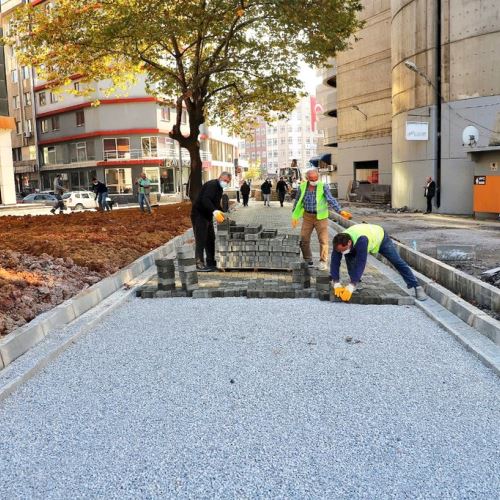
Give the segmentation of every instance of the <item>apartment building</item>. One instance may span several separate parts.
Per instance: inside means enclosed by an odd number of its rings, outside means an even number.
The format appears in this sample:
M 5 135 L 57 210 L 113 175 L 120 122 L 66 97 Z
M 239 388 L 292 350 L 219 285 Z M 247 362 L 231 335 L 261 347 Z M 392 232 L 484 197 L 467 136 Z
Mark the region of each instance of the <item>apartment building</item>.
M 315 100 L 309 96 L 301 99 L 292 113 L 285 119 L 266 124 L 262 119 L 253 130 L 250 138 L 240 141 L 240 160 L 251 163 L 260 160 L 261 169 L 268 174 L 279 174 L 279 169 L 289 167 L 292 160 L 296 159 L 299 167 L 304 168 L 309 164 L 310 160 L 315 158 L 319 135 L 316 127 L 314 110 Z

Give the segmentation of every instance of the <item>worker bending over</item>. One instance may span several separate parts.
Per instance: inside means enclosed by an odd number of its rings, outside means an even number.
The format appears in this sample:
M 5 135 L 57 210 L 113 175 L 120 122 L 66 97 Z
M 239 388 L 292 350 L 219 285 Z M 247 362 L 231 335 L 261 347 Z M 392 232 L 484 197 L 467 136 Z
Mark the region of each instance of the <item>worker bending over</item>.
M 292 213 L 292 227 L 297 227 L 300 217 L 304 217 L 301 229 L 301 239 L 300 244 L 304 260 L 305 260 L 311 268 L 313 265 L 312 255 L 310 242 L 313 229 L 315 229 L 318 236 L 320 247 L 320 261 L 318 267 L 319 270 L 327 270 L 328 250 L 328 242 L 329 238 L 328 229 L 329 206 L 346 218 L 350 219 L 352 215 L 348 212 L 342 211 L 338 201 L 332 196 L 328 185 L 322 182 L 318 181 L 319 175 L 318 170 L 311 168 L 306 173 L 306 180 L 300 184 L 299 189 Z
M 331 259 L 330 275 L 333 282 L 334 294 L 345 302 L 349 301 L 364 272 L 367 261 L 368 253 L 375 255 L 379 253 L 391 263 L 402 276 L 408 288 L 414 288 L 417 300 L 426 300 L 427 296 L 422 287 L 418 285 L 416 278 L 408 264 L 399 256 L 391 239 L 381 226 L 372 224 L 355 224 L 333 238 L 333 248 Z M 344 255 L 351 283 L 344 287 L 340 282 L 340 276 L 339 272 L 342 255 Z

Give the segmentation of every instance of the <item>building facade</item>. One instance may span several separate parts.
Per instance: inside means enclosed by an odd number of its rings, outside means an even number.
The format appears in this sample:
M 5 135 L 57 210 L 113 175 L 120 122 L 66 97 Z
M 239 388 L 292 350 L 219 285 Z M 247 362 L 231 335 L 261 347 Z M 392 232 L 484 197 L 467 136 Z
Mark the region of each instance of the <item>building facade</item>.
M 315 99 L 308 96 L 301 99 L 292 113 L 285 119 L 266 124 L 262 119 L 252 131 L 250 138 L 240 141 L 240 160 L 249 164 L 259 163 L 264 174 L 279 175 L 281 169 L 290 167 L 292 160 L 296 158 L 299 168 L 305 168 L 316 154 L 319 135 L 315 124 Z
M 336 55 L 336 70 L 326 70 L 323 83 L 335 76 L 336 89 L 320 86 L 317 90 L 327 94 L 320 101 L 331 100 L 323 111 L 333 116 L 332 104 L 337 103 L 337 155 L 339 195 L 345 198 L 353 181 L 391 186 L 392 206 L 425 209 L 424 187 L 427 176 L 432 176 L 439 185 L 436 207 L 441 213 L 499 213 L 500 183 L 498 176 L 500 160 L 500 65 L 494 48 L 500 39 L 500 4 L 495 0 L 437 0 L 432 2 L 420 0 L 363 0 L 364 9 L 360 14 L 366 23 L 349 50 Z M 333 122 L 325 123 L 319 122 L 325 136 L 332 135 L 325 131 L 333 126 Z

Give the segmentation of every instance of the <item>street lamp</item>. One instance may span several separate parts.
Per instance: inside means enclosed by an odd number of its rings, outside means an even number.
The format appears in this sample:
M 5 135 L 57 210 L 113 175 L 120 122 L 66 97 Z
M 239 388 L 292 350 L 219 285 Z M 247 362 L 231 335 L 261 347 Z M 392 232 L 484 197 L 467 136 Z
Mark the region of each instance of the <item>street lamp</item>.
M 432 82 L 431 81 L 427 75 L 421 70 L 420 70 L 414 62 L 409 60 L 405 60 L 407 61 L 404 61 L 405 66 L 410 70 L 425 79 L 427 83 L 431 86 L 433 86 Z
M 363 115 L 366 121 L 367 119 L 367 115 L 362 111 L 360 109 L 357 105 L 352 105 L 352 108 L 356 110 L 362 114 L 363 114 Z

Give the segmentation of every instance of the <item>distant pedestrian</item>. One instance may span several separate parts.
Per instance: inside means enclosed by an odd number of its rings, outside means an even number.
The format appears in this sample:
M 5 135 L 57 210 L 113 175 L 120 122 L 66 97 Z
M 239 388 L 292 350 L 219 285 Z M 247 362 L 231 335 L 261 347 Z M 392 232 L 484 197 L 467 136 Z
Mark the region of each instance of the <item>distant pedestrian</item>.
M 295 200 L 297 195 L 298 189 L 299 184 L 295 178 L 292 179 L 291 195 L 290 195 L 292 200 Z
M 264 203 L 264 206 L 270 206 L 271 185 L 271 184 L 267 179 L 261 186 L 261 191 Z
M 285 196 L 288 191 L 288 186 L 283 177 L 280 177 L 280 178 L 277 184 L 276 189 L 279 198 L 280 206 L 283 207 L 284 205 Z
M 248 205 L 250 193 L 250 188 L 249 184 L 245 181 L 243 181 L 242 186 L 241 184 L 240 191 L 242 196 L 243 204 L 244 207 L 247 207 Z
M 63 185 L 62 178 L 61 174 L 57 174 L 54 180 L 54 194 L 57 199 L 51 211 L 54 215 L 59 208 L 59 214 L 62 214 L 65 209 L 64 200 L 63 202 L 62 196 L 65 190 Z
M 424 196 L 426 197 L 427 203 L 427 210 L 425 213 L 427 214 L 432 212 L 432 200 L 436 193 L 436 184 L 434 180 L 433 180 L 431 176 L 428 176 L 426 185 L 424 188 Z
M 152 213 L 151 208 L 149 197 L 151 186 L 151 181 L 147 177 L 144 172 L 140 174 L 140 178 L 136 180 L 136 185 L 138 185 L 138 200 L 141 211 L 145 212 L 144 206 L 146 206 L 146 210 L 150 215 Z
M 98 203 L 100 211 L 110 211 L 111 209 L 107 201 L 108 193 L 108 189 L 105 183 L 99 181 L 94 177 L 92 180 L 92 190 L 95 194 L 95 199 Z

